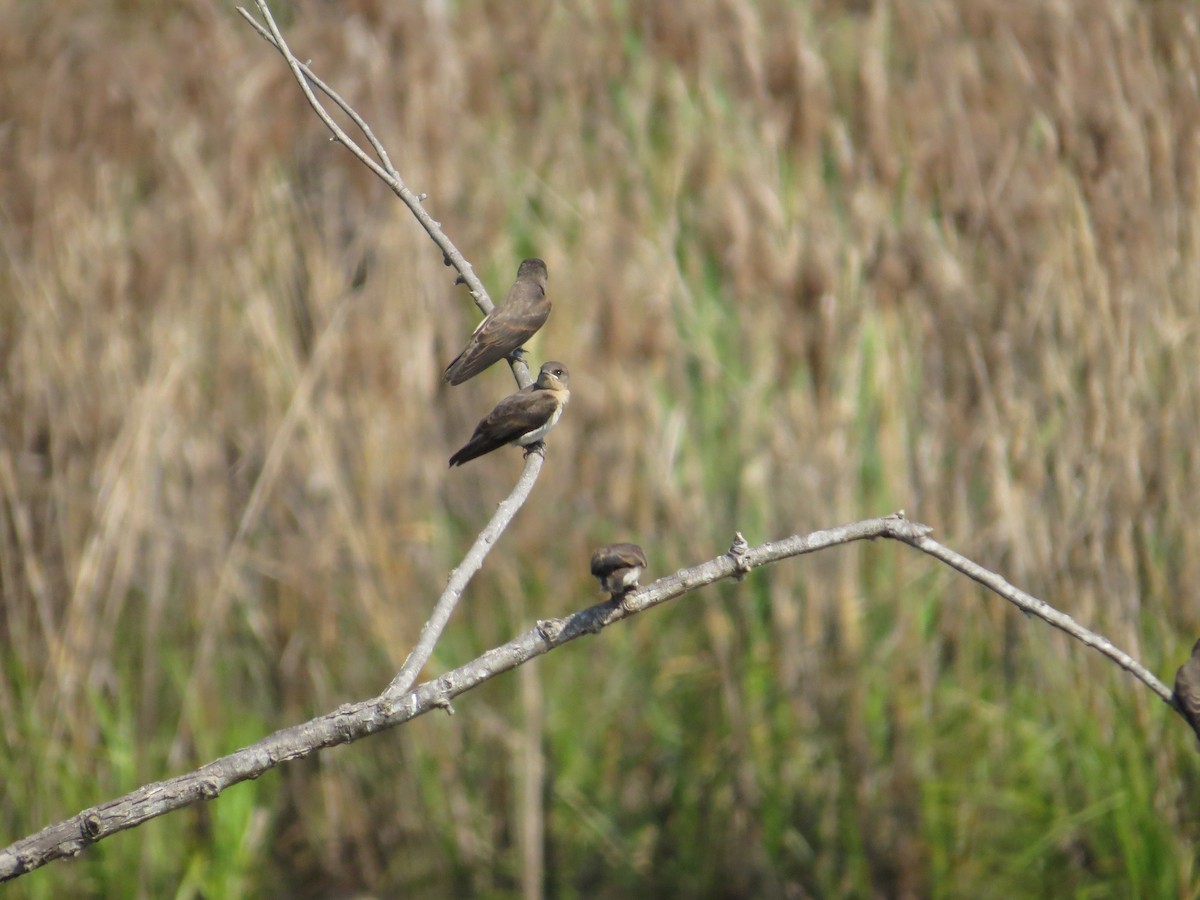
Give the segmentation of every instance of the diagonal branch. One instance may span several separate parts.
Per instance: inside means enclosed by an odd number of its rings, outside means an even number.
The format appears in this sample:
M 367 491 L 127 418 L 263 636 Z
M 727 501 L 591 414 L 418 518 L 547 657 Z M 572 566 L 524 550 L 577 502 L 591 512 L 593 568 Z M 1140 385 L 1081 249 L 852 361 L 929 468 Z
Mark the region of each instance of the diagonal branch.
M 334 137 L 389 187 L 406 205 L 442 252 L 446 262 L 454 267 L 480 309 L 486 316 L 495 306 L 470 264 L 423 206 L 426 195 L 413 192 L 405 183 L 391 162 L 386 150 L 362 117 L 335 91 L 295 57 L 274 20 L 265 0 L 253 0 L 267 24 L 262 26 L 244 7 L 237 7 L 238 11 L 260 36 L 279 51 L 286 61 L 309 104 Z M 378 161 L 353 140 L 327 110 L 313 91 L 313 85 L 340 108 L 362 132 L 378 157 Z M 524 387 L 533 381 L 524 359 L 511 359 L 510 364 L 519 387 Z
M 408 691 L 429 659 L 438 640 L 469 581 L 481 567 L 488 552 L 530 493 L 545 459 L 542 452 L 531 452 L 526 454 L 523 472 L 509 497 L 499 504 L 493 518 L 478 536 L 462 562 L 451 574 L 447 586 L 422 629 L 418 642 L 382 696 L 389 698 L 398 698 Z
M 748 547 L 739 535 L 729 553 L 660 579 L 625 596 L 620 603 L 608 602 L 591 606 L 563 618 L 545 620 L 507 643 L 458 668 L 405 693 L 389 690 L 370 700 L 345 705 L 328 714 L 278 732 L 189 773 L 147 785 L 124 796 L 83 811 L 0 850 L 0 881 L 10 880 L 60 857 L 76 855 L 93 843 L 171 811 L 217 796 L 229 786 L 257 777 L 284 762 L 303 758 L 325 747 L 348 743 L 396 726 L 439 707 L 453 713 L 450 701 L 496 676 L 580 637 L 725 578 L 739 579 L 753 569 L 785 559 L 860 540 L 882 538 L 902 541 L 967 575 L 1027 613 L 1044 620 L 1117 662 L 1174 708 L 1171 691 L 1151 673 L 1107 641 L 1044 602 L 1016 588 L 1000 576 L 930 539 L 930 527 L 908 521 L 902 513 Z
M 493 303 L 470 265 L 422 205 L 424 195 L 417 195 L 405 185 L 382 143 L 376 137 L 365 120 L 337 93 L 294 56 L 272 16 L 265 0 L 254 0 L 267 25 L 259 24 L 243 7 L 237 10 L 255 30 L 283 56 L 311 107 L 337 140 L 392 189 L 407 206 L 443 253 L 445 260 L 457 269 L 460 280 L 466 283 L 479 308 L 487 315 L 493 308 Z M 408 690 L 429 658 L 469 581 L 480 568 L 486 555 L 527 498 L 540 472 L 544 458 L 541 454 L 527 455 L 523 472 L 508 499 L 500 504 L 492 520 L 479 535 L 464 560 L 452 574 L 446 589 L 422 629 L 419 641 L 385 692 L 385 696 L 396 697 Z M 313 85 L 337 105 L 361 131 L 376 154 L 378 161 L 352 139 L 325 108 L 313 89 Z M 527 364 L 519 353 L 509 360 L 517 385 L 523 388 L 532 382 Z
M 1039 599 L 1015 587 L 1000 575 L 990 571 L 923 534 L 909 539 L 901 538 L 912 546 L 945 563 L 1014 604 L 1026 614 L 1039 618 L 1107 657 L 1147 685 L 1156 694 L 1174 708 L 1173 691 L 1144 667 L 1105 638 L 1090 631 L 1072 618 Z

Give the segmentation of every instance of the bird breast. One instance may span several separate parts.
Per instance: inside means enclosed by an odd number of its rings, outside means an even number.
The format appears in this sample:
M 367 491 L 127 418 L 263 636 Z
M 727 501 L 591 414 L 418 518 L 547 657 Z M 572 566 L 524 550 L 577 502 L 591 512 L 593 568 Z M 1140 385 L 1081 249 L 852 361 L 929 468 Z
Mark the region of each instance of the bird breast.
M 612 593 L 620 593 L 637 584 L 642 573 L 642 567 L 637 566 L 629 568 L 619 569 L 612 573 L 604 579 L 602 587 Z
M 518 438 L 516 443 L 522 446 L 526 446 L 540 440 L 556 425 L 560 418 L 569 393 L 565 395 L 561 400 L 552 414 L 543 424 Z

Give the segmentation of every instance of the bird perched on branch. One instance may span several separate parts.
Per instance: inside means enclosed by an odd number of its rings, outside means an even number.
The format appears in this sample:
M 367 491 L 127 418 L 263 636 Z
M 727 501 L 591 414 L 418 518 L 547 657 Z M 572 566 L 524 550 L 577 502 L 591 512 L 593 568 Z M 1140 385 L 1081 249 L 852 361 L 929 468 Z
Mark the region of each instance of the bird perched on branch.
M 1200 639 L 1193 646 L 1191 657 L 1177 671 L 1174 684 L 1174 703 L 1197 734 L 1197 746 L 1200 750 Z
M 639 545 L 631 543 L 615 543 L 600 548 L 593 553 L 591 560 L 591 574 L 599 579 L 601 589 L 616 597 L 626 593 L 638 585 L 639 579 L 647 564 L 645 553 Z
M 449 459 L 450 467 L 462 464 L 508 444 L 522 445 L 530 452 L 557 423 L 570 396 L 568 388 L 569 372 L 562 362 L 550 361 L 542 365 L 536 382 L 505 398 L 477 425 L 469 441 Z
M 457 385 L 473 377 L 496 362 L 511 355 L 525 344 L 544 324 L 551 310 L 551 303 L 546 294 L 548 273 L 544 262 L 537 258 L 528 258 L 520 264 L 516 279 L 502 303 L 495 307 L 476 328 L 463 351 L 448 365 L 443 379 L 453 385 Z

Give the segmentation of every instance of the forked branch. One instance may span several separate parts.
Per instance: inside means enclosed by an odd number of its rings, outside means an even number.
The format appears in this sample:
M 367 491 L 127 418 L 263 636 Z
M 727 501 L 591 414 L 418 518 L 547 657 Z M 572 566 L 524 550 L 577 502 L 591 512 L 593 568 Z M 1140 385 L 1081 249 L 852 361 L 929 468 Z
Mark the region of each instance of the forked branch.
M 214 799 L 229 786 L 258 777 L 281 763 L 305 757 L 322 748 L 348 743 L 396 726 L 437 708 L 450 709 L 450 701 L 484 682 L 586 634 L 595 633 L 623 619 L 726 578 L 737 579 L 756 568 L 788 558 L 860 540 L 880 538 L 899 540 L 951 566 L 1020 608 L 1104 654 L 1148 686 L 1174 709 L 1171 690 L 1141 665 L 1108 641 L 1044 602 L 1016 588 L 1000 576 L 929 538 L 930 527 L 911 522 L 901 513 L 751 547 L 736 542 L 726 554 L 662 578 L 625 596 L 620 603 L 598 603 L 565 617 L 545 620 L 508 642 L 459 667 L 404 694 L 391 691 L 281 731 L 186 774 L 144 786 L 124 796 L 83 811 L 0 850 L 0 881 L 9 880 L 58 858 L 75 855 L 101 839 L 197 801 Z
M 929 538 L 931 528 L 908 521 L 902 513 L 750 547 L 739 534 L 729 552 L 694 567 L 678 571 L 612 602 L 592 605 L 563 618 L 545 620 L 509 642 L 448 673 L 410 690 L 466 585 L 501 532 L 524 501 L 540 471 L 541 456 L 529 455 L 521 479 L 455 572 L 410 657 L 389 687 L 380 695 L 280 731 L 191 772 L 144 786 L 126 795 L 88 809 L 0 850 L 0 881 L 13 879 L 60 857 L 75 855 L 97 841 L 179 808 L 218 797 L 229 786 L 258 777 L 278 765 L 400 725 L 435 708 L 450 709 L 450 701 L 490 679 L 580 637 L 725 578 L 740 579 L 754 569 L 773 562 L 859 540 L 883 538 L 904 542 L 970 577 L 1030 615 L 1038 617 L 1113 660 L 1175 708 L 1169 688 L 1127 654 L 1060 611 L 1011 585 L 1005 579 Z M 292 54 L 263 0 L 255 0 L 266 27 L 240 8 L 239 12 L 283 55 L 310 104 L 335 137 L 402 199 L 456 270 L 485 314 L 493 303 L 466 260 L 422 206 L 422 198 L 405 186 L 383 147 L 360 116 Z M 325 109 L 312 86 L 336 104 L 363 133 L 376 156 L 363 150 Z M 519 361 L 513 371 L 521 387 L 531 382 L 527 367 Z
M 238 11 L 260 36 L 279 51 L 286 61 L 309 104 L 334 137 L 389 187 L 406 205 L 442 252 L 445 260 L 457 270 L 460 279 L 467 287 L 480 310 L 487 315 L 495 306 L 470 264 L 424 207 L 425 195 L 413 192 L 405 183 L 391 162 L 388 154 L 363 117 L 342 97 L 314 73 L 309 66 L 299 61 L 292 52 L 272 16 L 265 0 L 253 0 L 267 25 L 260 24 L 244 7 L 238 7 Z M 339 125 L 314 92 L 314 86 L 340 108 L 363 134 L 375 153 L 375 158 L 368 153 Z M 519 387 L 524 387 L 532 382 L 527 364 L 521 359 L 513 359 L 510 364 Z
M 425 195 L 418 195 L 408 188 L 393 165 L 385 148 L 364 119 L 350 104 L 295 57 L 272 16 L 265 0 L 254 0 L 267 25 L 261 24 L 242 7 L 237 10 L 262 38 L 278 50 L 287 63 L 309 104 L 338 141 L 392 189 L 411 211 L 442 252 L 445 260 L 459 272 L 459 279 L 466 284 L 480 309 L 487 315 L 493 308 L 493 303 L 468 262 L 422 205 Z M 528 497 L 540 473 L 543 457 L 538 454 L 527 455 L 522 474 L 510 495 L 498 508 L 491 521 L 480 534 L 462 562 L 453 572 L 447 586 L 422 630 L 417 644 L 385 692 L 388 697 L 400 696 L 410 688 L 430 656 L 469 581 L 480 568 L 488 552 Z M 336 104 L 364 135 L 376 155 L 371 156 L 342 128 L 321 102 L 313 86 Z M 519 387 L 525 387 L 532 381 L 524 358 L 517 355 L 509 362 Z
M 382 696 L 395 699 L 408 692 L 431 655 L 438 640 L 469 581 L 481 567 L 488 552 L 504 529 L 526 500 L 539 474 L 544 458 L 540 452 L 526 454 L 524 470 L 509 497 L 499 505 L 491 521 L 479 535 L 459 566 L 451 573 L 447 586 L 422 629 L 418 642 Z

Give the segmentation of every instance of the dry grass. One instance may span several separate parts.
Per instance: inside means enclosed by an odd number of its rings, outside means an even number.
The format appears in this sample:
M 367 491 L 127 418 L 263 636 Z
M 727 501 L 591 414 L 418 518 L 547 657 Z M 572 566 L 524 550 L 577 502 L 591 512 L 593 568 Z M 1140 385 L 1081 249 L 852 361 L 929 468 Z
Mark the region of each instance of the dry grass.
M 470 589 L 434 665 L 453 665 L 543 615 L 575 608 L 595 596 L 585 562 L 597 542 L 640 539 L 659 573 L 715 555 L 739 528 L 754 541 L 904 508 L 950 543 L 1090 624 L 1167 678 L 1200 629 L 1200 536 L 1190 506 L 1200 494 L 1200 123 L 1198 11 L 1188 2 L 704 2 L 601 4 L 402 4 L 362 1 L 288 7 L 288 39 L 374 125 L 398 167 L 496 293 L 531 252 L 548 260 L 556 308 L 532 351 L 571 365 L 574 397 L 534 495 Z M 277 58 L 229 10 L 206 3 L 6 3 L 0 13 L 0 743 L 0 823 L 11 838 L 144 781 L 178 770 L 388 683 L 452 565 L 520 469 L 515 450 L 447 474 L 445 459 L 512 380 L 499 368 L 453 391 L 438 380 L 476 316 L 406 212 L 321 132 Z M 26 879 L 29 892 L 256 893 L 281 882 L 294 892 L 514 893 L 537 861 L 524 842 L 544 830 L 547 890 L 613 897 L 652 885 L 681 894 L 1007 894 L 1027 890 L 1197 894 L 1197 764 L 1182 724 L 1112 667 L 906 553 L 865 546 L 798 562 L 688 601 L 489 686 L 443 718 L 299 766 Z

